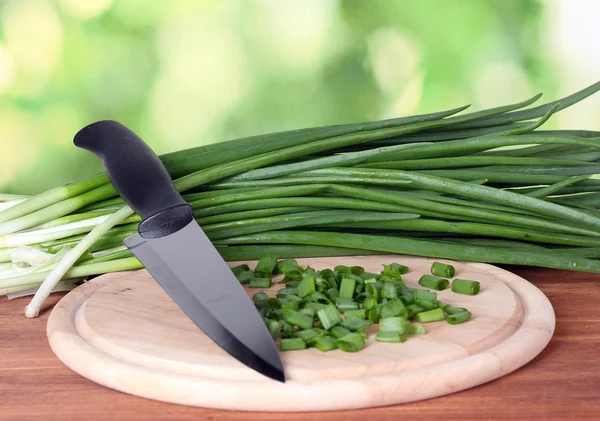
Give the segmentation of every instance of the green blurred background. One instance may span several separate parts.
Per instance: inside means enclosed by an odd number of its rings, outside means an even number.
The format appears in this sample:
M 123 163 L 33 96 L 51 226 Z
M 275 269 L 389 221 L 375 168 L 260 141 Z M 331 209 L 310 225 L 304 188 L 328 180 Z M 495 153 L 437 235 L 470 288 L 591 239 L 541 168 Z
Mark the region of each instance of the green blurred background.
M 115 119 L 131 127 L 159 153 L 255 134 L 295 128 L 379 119 L 444 109 L 470 103 L 476 109 L 519 101 L 542 91 L 546 102 L 580 89 L 600 79 L 600 0 L 128 0 L 0 0 L 0 192 L 30 194 L 101 172 L 101 163 L 93 156 L 72 146 L 72 137 L 82 126 L 100 119 Z M 545 127 L 600 129 L 600 98 L 596 96 L 555 116 Z

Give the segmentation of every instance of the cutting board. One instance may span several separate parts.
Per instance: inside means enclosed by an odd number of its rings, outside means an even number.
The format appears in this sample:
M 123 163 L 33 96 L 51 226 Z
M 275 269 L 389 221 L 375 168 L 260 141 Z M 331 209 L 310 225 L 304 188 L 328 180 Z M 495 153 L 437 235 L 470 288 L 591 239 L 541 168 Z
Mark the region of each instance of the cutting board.
M 508 374 L 529 362 L 544 349 L 553 334 L 555 321 L 552 306 L 544 294 L 527 281 L 505 270 L 487 264 L 455 262 L 437 259 L 454 265 L 460 278 L 480 280 L 482 289 L 477 296 L 459 295 L 448 290 L 438 293 L 439 299 L 454 306 L 467 307 L 474 315 L 469 322 L 453 326 L 444 321 L 426 324 L 427 335 L 410 337 L 407 342 L 400 344 L 379 343 L 370 335 L 365 348 L 356 354 L 336 350 L 324 353 L 315 349 L 281 352 L 287 380 L 285 384 L 266 378 L 241 364 L 216 345 L 193 324 L 145 270 L 107 274 L 82 285 L 65 296 L 54 308 L 48 322 L 47 331 L 51 348 L 62 362 L 80 375 L 109 388 L 146 398 L 187 405 L 234 410 L 261 411 L 319 411 L 352 409 L 398 404 L 445 395 L 476 386 Z M 419 287 L 417 279 L 429 270 L 433 259 L 396 255 L 392 256 L 365 256 L 297 259 L 302 266 L 309 265 L 315 269 L 331 268 L 339 264 L 364 266 L 367 271 L 379 273 L 383 264 L 397 262 L 409 266 L 410 272 L 404 276 L 407 286 Z M 267 293 L 273 295 L 283 284 L 275 284 Z M 248 290 L 249 296 L 260 290 Z M 252 269 L 256 262 L 247 262 Z

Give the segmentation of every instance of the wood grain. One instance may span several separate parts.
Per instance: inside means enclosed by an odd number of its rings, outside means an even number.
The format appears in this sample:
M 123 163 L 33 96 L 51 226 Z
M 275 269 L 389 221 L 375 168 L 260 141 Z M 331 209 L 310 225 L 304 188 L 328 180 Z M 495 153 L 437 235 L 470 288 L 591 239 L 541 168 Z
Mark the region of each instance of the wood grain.
M 552 303 L 556 314 L 556 330 L 551 342 L 535 360 L 518 370 L 497 380 L 459 393 L 419 402 L 389 407 L 328 413 L 285 414 L 287 420 L 396 420 L 400 419 L 423 420 L 556 420 L 597 420 L 600 412 L 600 355 L 597 351 L 600 344 L 600 275 L 534 268 L 504 267 L 532 282 L 546 294 Z M 101 420 L 211 420 L 215 421 L 244 420 L 280 420 L 283 415 L 276 413 L 252 413 L 211 410 L 168 404 L 127 395 L 98 385 L 81 377 L 64 366 L 54 355 L 49 347 L 45 333 L 48 311 L 44 312 L 39 319 L 27 320 L 22 315 L 27 298 L 9 301 L 2 297 L 0 301 L 0 421 L 86 419 Z M 54 294 L 48 302 L 49 307 L 56 303 L 64 294 Z
M 491 265 L 443 261 L 454 265 L 460 278 L 480 280 L 483 289 L 476 297 L 457 294 L 449 290 L 438 292 L 438 298 L 454 306 L 470 308 L 474 316 L 469 322 L 455 326 L 442 322 L 426 324 L 427 335 L 412 337 L 403 345 L 375 342 L 376 327 L 372 328 L 365 348 L 360 353 L 345 353 L 339 350 L 324 353 L 315 349 L 280 353 L 288 381 L 283 385 L 264 377 L 232 358 L 193 324 L 145 270 L 105 275 L 73 291 L 55 307 L 48 323 L 48 336 L 52 349 L 67 366 L 83 376 L 106 386 L 139 396 L 175 403 L 230 410 L 303 412 L 363 408 L 410 402 L 451 393 L 481 384 L 511 372 L 534 358 L 548 343 L 554 328 L 554 313 L 546 297 L 537 289 L 520 277 Z M 363 267 L 370 272 L 377 272 L 387 263 L 398 260 L 412 269 L 403 277 L 408 287 L 419 287 L 418 277 L 429 272 L 433 259 L 411 256 L 358 256 L 298 259 L 299 265 L 319 270 L 343 264 Z M 249 296 L 261 290 L 272 296 L 283 286 L 275 284 L 269 290 L 245 289 Z M 254 268 L 257 262 L 236 262 L 229 265 L 245 263 Z

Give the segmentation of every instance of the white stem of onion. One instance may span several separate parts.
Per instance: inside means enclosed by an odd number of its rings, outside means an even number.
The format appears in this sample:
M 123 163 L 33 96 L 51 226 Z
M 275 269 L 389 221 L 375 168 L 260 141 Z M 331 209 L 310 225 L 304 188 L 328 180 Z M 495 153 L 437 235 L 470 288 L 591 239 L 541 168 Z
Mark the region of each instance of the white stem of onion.
M 108 217 L 105 221 L 98 225 L 70 251 L 66 255 L 50 273 L 44 281 L 25 310 L 25 316 L 29 318 L 37 317 L 41 307 L 56 285 L 64 276 L 80 257 L 101 237 L 113 227 L 124 219 L 133 214 L 133 210 L 127 206 Z

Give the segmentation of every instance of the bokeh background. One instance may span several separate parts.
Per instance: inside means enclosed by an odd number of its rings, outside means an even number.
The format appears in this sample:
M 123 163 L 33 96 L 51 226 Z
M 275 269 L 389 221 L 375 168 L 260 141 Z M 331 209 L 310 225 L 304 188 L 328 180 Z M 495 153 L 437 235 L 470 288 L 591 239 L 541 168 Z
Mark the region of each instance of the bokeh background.
M 474 110 L 519 101 L 543 91 L 543 101 L 551 101 L 600 80 L 600 0 L 133 0 L 0 0 L 0 192 L 30 194 L 101 172 L 101 163 L 93 156 L 72 146 L 73 135 L 83 126 L 99 119 L 115 119 L 135 130 L 159 153 L 256 134 L 303 127 L 362 121 L 440 110 L 470 103 Z M 600 129 L 600 95 L 554 116 L 545 128 Z

